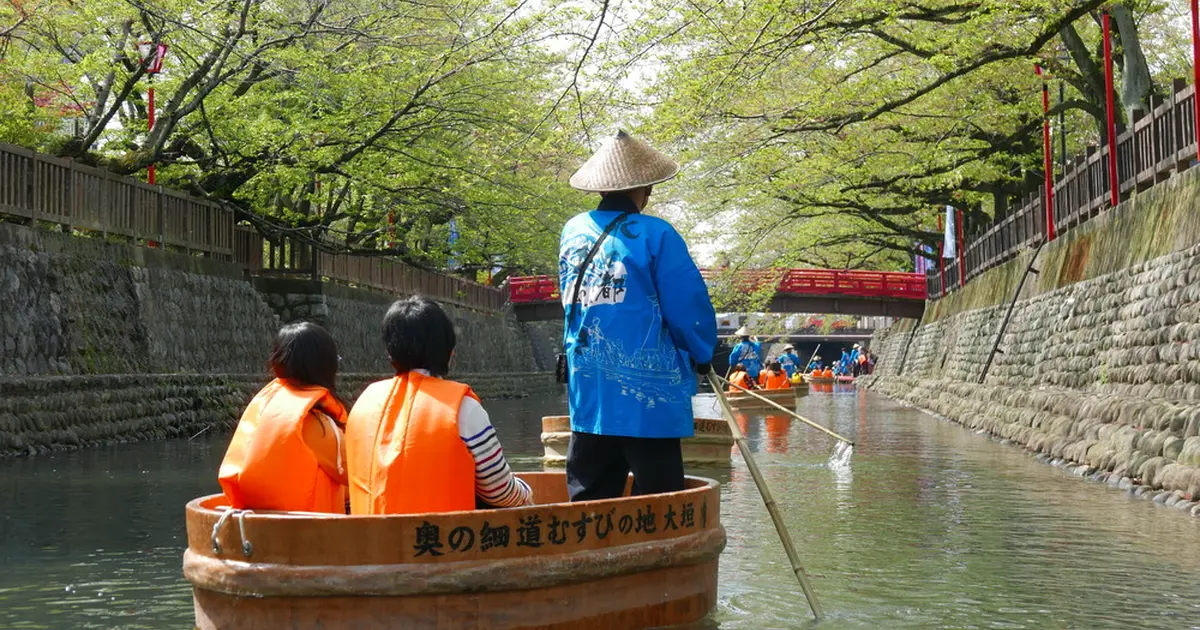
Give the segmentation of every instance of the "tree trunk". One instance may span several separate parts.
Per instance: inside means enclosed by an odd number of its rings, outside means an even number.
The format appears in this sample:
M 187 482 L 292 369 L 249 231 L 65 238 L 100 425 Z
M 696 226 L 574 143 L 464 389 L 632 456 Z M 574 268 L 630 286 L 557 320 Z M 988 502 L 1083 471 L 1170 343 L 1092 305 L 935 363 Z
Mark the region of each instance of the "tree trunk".
M 1136 26 L 1131 11 L 1122 4 L 1116 4 L 1111 7 L 1111 14 L 1116 25 L 1122 50 L 1123 65 L 1122 69 L 1121 102 L 1128 116 L 1127 121 L 1133 121 L 1134 111 L 1148 111 L 1148 98 L 1153 86 L 1146 59 L 1142 49 Z

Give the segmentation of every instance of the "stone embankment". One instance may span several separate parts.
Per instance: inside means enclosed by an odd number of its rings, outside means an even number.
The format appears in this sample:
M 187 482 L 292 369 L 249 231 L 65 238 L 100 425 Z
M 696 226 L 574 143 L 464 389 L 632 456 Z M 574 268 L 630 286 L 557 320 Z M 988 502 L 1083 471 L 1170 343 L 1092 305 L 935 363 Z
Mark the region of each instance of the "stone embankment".
M 0 456 L 149 439 L 189 436 L 205 428 L 230 429 L 248 400 L 266 380 L 264 366 L 272 336 L 281 323 L 303 319 L 322 322 L 338 340 L 344 393 L 352 401 L 363 385 L 390 373 L 379 325 L 392 296 L 362 289 L 305 280 L 246 277 L 241 267 L 198 257 L 0 223 Z M 535 337 L 509 313 L 488 313 L 447 305 L 460 339 L 451 368 L 485 399 L 542 395 L 560 391 L 544 363 L 546 336 L 535 330 Z
M 1035 263 L 1041 272 L 1024 287 L 987 378 L 978 383 L 1014 290 L 1033 252 L 973 279 L 966 287 L 928 306 L 925 322 L 914 332 L 911 323 L 878 332 L 871 346 L 881 358 L 878 370 L 866 386 L 992 436 L 1021 446 L 1079 474 L 1200 515 L 1200 314 L 1200 215 L 1193 210 L 1200 198 L 1200 178 L 1194 170 L 1157 187 L 1046 246 Z
M 240 374 L 130 374 L 122 375 L 68 376 L 13 379 L 0 379 L 0 457 L 70 450 L 106 444 L 188 437 L 203 431 L 231 432 L 248 400 L 266 381 L 266 375 Z M 470 384 L 483 400 L 553 395 L 561 390 L 549 373 L 464 374 L 453 377 Z M 341 377 L 339 393 L 352 401 L 369 383 L 381 378 L 374 374 L 346 374 Z

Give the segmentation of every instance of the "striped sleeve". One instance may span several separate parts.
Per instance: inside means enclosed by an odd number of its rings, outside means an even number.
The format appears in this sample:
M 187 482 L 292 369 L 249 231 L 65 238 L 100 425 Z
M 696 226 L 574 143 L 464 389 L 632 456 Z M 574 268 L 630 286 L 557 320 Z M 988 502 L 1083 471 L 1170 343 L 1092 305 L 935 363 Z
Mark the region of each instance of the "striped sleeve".
M 468 448 L 475 462 L 475 489 L 477 497 L 486 504 L 502 508 L 523 506 L 530 503 L 531 491 L 527 484 L 514 476 L 504 456 L 503 450 L 487 412 L 478 401 L 467 396 L 460 407 L 458 421 L 460 435 Z

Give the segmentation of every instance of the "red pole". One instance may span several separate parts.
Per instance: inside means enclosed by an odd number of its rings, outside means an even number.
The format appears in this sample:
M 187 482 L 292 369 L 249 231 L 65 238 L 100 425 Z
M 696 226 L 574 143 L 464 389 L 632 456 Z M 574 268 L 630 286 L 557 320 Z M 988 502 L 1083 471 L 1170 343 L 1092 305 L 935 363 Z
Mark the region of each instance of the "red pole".
M 1200 0 L 1191 0 L 1192 32 L 1194 91 L 1193 97 L 1194 109 L 1194 128 L 1196 136 L 1198 158 L 1200 158 L 1200 94 L 1196 94 L 1200 91 Z
M 149 80 L 150 84 L 148 92 L 148 135 L 147 140 L 149 143 L 149 136 L 152 131 L 155 124 L 155 93 L 153 85 L 153 74 L 149 74 Z M 151 163 L 148 167 L 148 183 L 152 185 L 156 184 L 156 171 L 155 164 Z
M 1111 16 L 1106 10 L 1103 14 L 1103 44 L 1104 48 L 1107 130 L 1109 154 L 1108 158 L 1110 186 L 1110 201 L 1113 208 L 1120 203 L 1117 158 L 1114 91 L 1111 25 Z
M 960 209 L 956 209 L 957 250 L 959 269 L 959 287 L 964 286 L 966 282 L 966 270 L 964 262 L 962 212 Z
M 1049 112 L 1049 94 L 1048 87 L 1040 64 L 1035 64 L 1035 73 L 1042 78 L 1042 100 L 1044 116 L 1043 127 L 1043 148 L 1044 158 L 1043 162 L 1045 194 L 1045 206 L 1047 233 L 1047 241 L 1054 240 L 1056 233 L 1054 215 L 1054 185 L 1052 155 L 1052 145 Z
M 938 216 L 938 229 L 943 235 L 943 244 L 942 251 L 937 252 L 939 263 L 939 283 L 941 295 L 945 295 L 946 291 L 945 282 L 945 266 L 943 254 L 945 241 L 943 220 L 940 214 Z

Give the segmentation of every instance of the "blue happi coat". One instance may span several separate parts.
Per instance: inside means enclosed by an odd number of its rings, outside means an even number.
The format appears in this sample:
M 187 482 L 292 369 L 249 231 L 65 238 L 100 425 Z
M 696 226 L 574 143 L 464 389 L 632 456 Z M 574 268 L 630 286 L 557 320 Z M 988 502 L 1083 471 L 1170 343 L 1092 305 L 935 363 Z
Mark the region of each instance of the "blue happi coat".
M 791 352 L 787 352 L 780 355 L 778 360 L 790 379 L 798 370 L 800 365 L 800 360 L 798 356 Z
M 570 370 L 568 393 L 573 431 L 603 435 L 657 438 L 689 437 L 693 435 L 692 397 L 696 391 L 696 377 L 691 363 L 710 363 L 717 338 L 716 319 L 706 286 L 681 237 L 664 219 L 632 213 L 606 238 L 592 262 L 586 267 L 578 305 L 571 305 L 578 268 L 605 227 L 623 212 L 637 209 L 624 195 L 610 195 L 602 200 L 597 210 L 578 215 L 566 223 L 561 236 L 559 259 L 560 290 L 565 309 L 564 344 Z
M 761 343 L 746 340 L 748 341 L 741 341 L 735 345 L 731 352 L 729 362 L 730 366 L 734 366 L 741 363 L 750 377 L 756 382 L 762 369 L 762 352 Z

